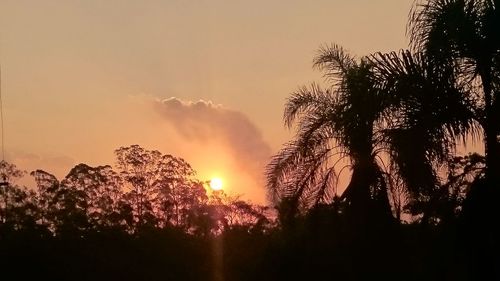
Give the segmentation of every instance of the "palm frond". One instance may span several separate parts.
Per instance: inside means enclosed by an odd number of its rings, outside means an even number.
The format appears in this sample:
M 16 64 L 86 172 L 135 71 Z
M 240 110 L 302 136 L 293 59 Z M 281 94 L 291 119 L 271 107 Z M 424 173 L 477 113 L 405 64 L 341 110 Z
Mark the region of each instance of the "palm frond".
M 455 151 L 458 140 L 465 143 L 467 136 L 479 134 L 479 125 L 475 118 L 475 112 L 476 108 L 467 91 L 462 84 L 458 83 L 452 68 L 434 63 L 429 57 L 422 53 L 413 54 L 409 51 L 402 51 L 398 53 L 394 52 L 387 54 L 377 53 L 370 57 L 374 65 L 375 75 L 379 89 L 386 94 L 386 127 L 381 132 L 382 142 L 389 153 L 392 161 L 395 165 L 392 170 L 396 171 L 404 181 L 407 189 L 415 196 L 430 191 L 439 184 L 439 180 L 436 167 L 446 162 Z
M 377 53 L 369 58 L 373 61 L 379 88 L 388 95 L 386 105 L 392 123 L 394 127 L 411 126 L 420 126 L 433 129 L 436 137 L 440 137 L 450 142 L 461 139 L 463 142 L 468 134 L 477 134 L 479 126 L 475 118 L 475 112 L 476 108 L 473 101 L 464 85 L 457 83 L 453 75 L 453 71 L 442 66 L 433 64 L 426 56 L 421 53 L 413 54 L 408 51 L 402 51 L 398 54 L 394 52 L 387 54 Z
M 307 115 L 314 112 L 322 112 L 329 109 L 329 105 L 333 104 L 333 99 L 328 91 L 322 90 L 317 84 L 313 83 L 309 88 L 304 86 L 300 88 L 290 96 L 287 101 L 285 106 L 284 115 L 284 122 L 286 127 L 291 128 L 296 119 L 301 117 L 299 116 Z
M 350 55 L 344 48 L 335 44 L 330 45 L 325 45 L 319 48 L 317 55 L 313 61 L 313 66 L 318 69 L 324 72 L 324 76 L 329 80 L 335 85 L 339 84 L 351 68 L 355 66 L 356 62 L 355 58 Z

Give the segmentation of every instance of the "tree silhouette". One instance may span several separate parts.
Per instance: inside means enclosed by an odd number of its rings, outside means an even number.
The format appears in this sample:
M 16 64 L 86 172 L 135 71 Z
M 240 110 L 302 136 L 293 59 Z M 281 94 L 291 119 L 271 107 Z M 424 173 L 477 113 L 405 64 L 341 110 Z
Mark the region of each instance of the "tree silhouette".
M 136 221 L 139 227 L 145 224 L 172 224 L 177 226 L 186 225 L 185 221 L 186 217 L 185 211 L 191 199 L 199 200 L 203 200 L 204 196 L 204 189 L 192 179 L 195 173 L 189 164 L 182 159 L 169 155 L 163 155 L 158 151 L 153 151 L 147 150 L 137 145 L 133 145 L 128 147 L 121 147 L 115 151 L 117 158 L 117 166 L 120 171 L 120 173 L 130 190 L 126 195 L 127 199 L 132 202 Z M 159 212 L 161 217 L 154 215 Z M 159 217 L 162 221 L 157 221 Z
M 5 180 L 5 184 L 0 187 L 0 226 L 2 230 L 15 229 L 13 230 L 32 229 L 37 228 L 37 221 L 39 214 L 35 199 L 34 198 L 34 192 L 25 188 L 20 187 L 16 185 L 16 181 L 23 177 L 26 172 L 22 170 L 18 169 L 16 165 L 4 161 L 0 161 L 1 178 Z
M 61 185 L 84 193 L 87 201 L 89 205 L 87 209 L 87 215 L 93 226 L 104 227 L 119 227 L 128 225 L 126 215 L 121 212 L 127 208 L 123 208 L 127 203 L 123 202 L 122 195 L 123 180 L 117 172 L 113 171 L 112 166 L 105 166 L 91 167 L 85 164 L 79 164 L 72 168 L 66 177 L 61 181 Z
M 382 127 L 382 116 L 385 106 L 372 77 L 372 64 L 366 57 L 358 61 L 338 45 L 321 49 L 314 62 L 314 66 L 324 71 L 332 86 L 327 90 L 323 90 L 314 83 L 310 88 L 302 87 L 288 99 L 284 114 L 285 124 L 290 128 L 298 121 L 296 139 L 286 145 L 272 160 L 267 168 L 268 186 L 273 195 L 280 199 L 286 199 L 291 210 L 300 207 L 307 209 L 320 203 L 330 203 L 336 196 L 336 184 L 338 173 L 343 171 L 337 165 L 343 157 L 348 158 L 352 172 L 351 180 L 340 198 L 350 205 L 350 210 L 362 217 L 374 216 L 391 218 L 386 179 L 379 163 L 377 147 L 380 141 L 379 133 Z
M 388 116 L 384 131 L 384 146 L 390 156 L 391 165 L 396 174 L 403 182 L 412 203 L 424 206 L 431 201 L 440 193 L 441 186 L 447 181 L 440 176 L 442 168 L 448 165 L 448 161 L 456 152 L 457 145 L 461 140 L 464 144 L 468 134 L 477 135 L 478 125 L 474 118 L 474 113 L 471 107 L 472 102 L 468 97 L 465 90 L 465 83 L 459 84 L 453 82 L 453 72 L 450 66 L 444 65 L 437 66 L 423 53 L 412 54 L 409 50 L 384 54 L 378 53 L 370 57 L 379 89 L 383 93 L 387 106 L 384 114 Z M 422 208 L 423 214 L 422 221 L 426 223 L 430 220 L 429 212 Z
M 500 236 L 496 228 L 491 226 L 500 213 L 495 206 L 500 193 L 499 187 L 500 183 L 500 155 L 498 137 L 500 130 L 499 120 L 500 108 L 500 45 L 500 19 L 499 2 L 495 0 L 431 0 L 425 3 L 416 5 L 411 14 L 409 25 L 411 44 L 414 49 L 423 52 L 436 65 L 448 65 L 453 67 L 454 83 L 468 82 L 467 94 L 469 98 L 473 102 L 471 108 L 474 113 L 474 118 L 482 127 L 485 152 L 485 170 L 484 178 L 479 176 L 472 185 L 464 205 L 463 217 L 467 225 L 468 238 L 473 248 L 479 248 L 477 268 L 485 268 L 489 274 L 499 260 L 495 256 L 494 251 L 500 247 L 494 239 L 483 239 L 486 237 Z
M 500 133 L 500 127 L 498 122 L 500 98 L 500 31 L 498 27 L 500 23 L 499 1 L 489 0 L 446 0 L 431 0 L 424 4 L 416 5 L 410 17 L 409 28 L 411 42 L 414 49 L 424 53 L 436 65 L 445 65 L 453 67 L 453 82 L 458 83 L 466 80 L 469 85 L 467 92 L 470 101 L 474 101 L 471 108 L 475 114 L 475 119 L 483 128 L 486 157 L 487 178 L 498 184 L 498 173 L 500 167 L 497 135 Z
M 90 203 L 89 196 L 86 190 L 81 190 L 73 186 L 66 186 L 53 175 L 42 170 L 36 170 L 31 173 L 37 184 L 39 192 L 38 195 L 39 204 L 42 215 L 42 221 L 49 224 L 49 228 L 53 230 L 56 234 L 70 236 L 78 236 L 87 231 L 92 227 L 89 216 Z

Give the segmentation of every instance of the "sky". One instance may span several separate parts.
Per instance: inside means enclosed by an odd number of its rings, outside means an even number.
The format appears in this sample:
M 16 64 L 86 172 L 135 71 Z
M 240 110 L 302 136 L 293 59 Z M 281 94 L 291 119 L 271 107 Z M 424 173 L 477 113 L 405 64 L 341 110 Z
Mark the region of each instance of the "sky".
M 312 69 L 312 60 L 320 46 L 333 43 L 341 45 L 355 55 L 360 56 L 379 51 L 384 52 L 406 48 L 408 44 L 405 34 L 407 19 L 413 0 L 317 0 L 313 1 L 279 0 L 242 1 L 238 0 L 147 0 L 143 1 L 121 0 L 0 0 L 0 54 L 4 119 L 5 158 L 26 171 L 42 169 L 62 178 L 78 163 L 93 165 L 114 164 L 113 151 L 119 147 L 135 144 L 186 159 L 197 171 L 200 179 L 223 178 L 225 191 L 257 203 L 266 203 L 263 169 L 272 154 L 294 135 L 282 125 L 283 107 L 288 96 L 300 86 L 316 82 L 325 82 L 320 73 Z

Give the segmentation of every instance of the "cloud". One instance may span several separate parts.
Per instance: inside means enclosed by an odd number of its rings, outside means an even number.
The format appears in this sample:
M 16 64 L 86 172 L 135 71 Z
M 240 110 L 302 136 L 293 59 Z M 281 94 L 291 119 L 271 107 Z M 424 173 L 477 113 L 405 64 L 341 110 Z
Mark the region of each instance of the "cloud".
M 111 164 L 115 162 L 113 150 L 121 146 L 136 144 L 148 149 L 154 149 L 186 159 L 198 173 L 200 180 L 207 180 L 214 176 L 221 176 L 227 184 L 229 193 L 243 195 L 245 199 L 265 204 L 264 176 L 263 172 L 271 154 L 271 149 L 260 131 L 248 116 L 240 112 L 209 101 L 200 101 L 194 102 L 173 98 L 162 100 L 150 95 L 135 95 L 108 105 L 105 112 L 106 116 L 80 121 L 75 129 L 69 128 L 64 132 L 70 139 L 61 140 L 52 136 L 43 142 L 56 144 L 45 149 L 37 148 L 13 148 L 8 150 L 7 160 L 15 164 L 20 168 L 29 172 L 36 169 L 42 169 L 57 176 L 59 179 L 63 178 L 76 163 L 85 163 L 93 165 Z M 32 178 L 28 176 L 25 181 L 18 183 L 27 186 L 35 186 Z
M 231 153 L 237 164 L 242 169 L 249 172 L 257 178 L 262 179 L 264 165 L 267 163 L 271 154 L 271 149 L 268 143 L 264 140 L 261 132 L 246 115 L 240 112 L 226 108 L 208 101 L 201 100 L 196 102 L 184 101 L 177 98 L 171 98 L 160 101 L 158 100 L 155 105 L 157 110 L 173 127 L 179 135 L 189 141 L 195 141 L 203 143 L 214 141 L 220 142 Z

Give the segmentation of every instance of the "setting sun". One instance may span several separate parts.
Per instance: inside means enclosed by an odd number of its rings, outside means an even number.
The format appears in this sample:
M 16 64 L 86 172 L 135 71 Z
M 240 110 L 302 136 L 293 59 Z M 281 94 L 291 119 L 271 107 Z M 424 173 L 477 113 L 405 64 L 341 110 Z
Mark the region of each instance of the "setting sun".
M 221 190 L 223 186 L 223 183 L 221 179 L 219 178 L 212 178 L 210 182 L 210 188 L 215 191 Z

